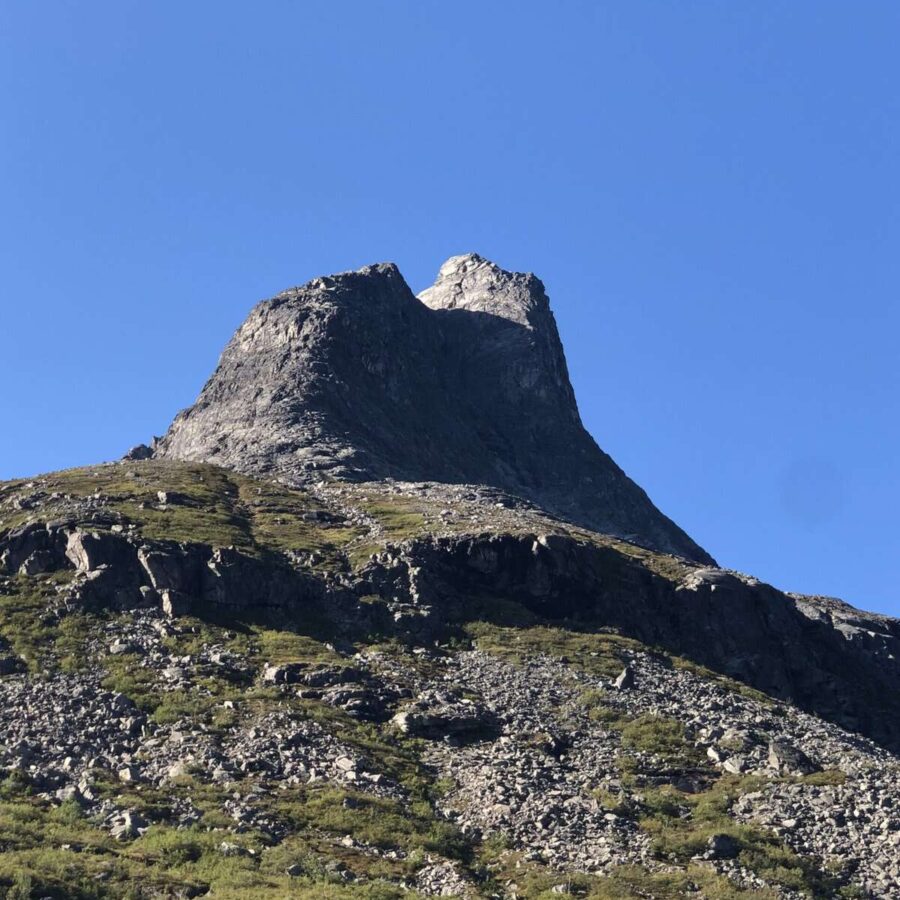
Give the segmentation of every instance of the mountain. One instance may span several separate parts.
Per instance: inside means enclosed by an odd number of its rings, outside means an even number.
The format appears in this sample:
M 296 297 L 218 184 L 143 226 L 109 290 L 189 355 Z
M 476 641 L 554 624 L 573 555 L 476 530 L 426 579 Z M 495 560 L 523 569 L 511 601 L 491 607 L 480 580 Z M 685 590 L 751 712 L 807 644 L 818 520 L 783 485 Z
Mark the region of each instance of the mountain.
M 400 481 L 485 484 L 526 499 L 565 520 L 708 564 L 714 560 L 654 506 L 645 493 L 600 449 L 582 425 L 548 297 L 537 277 L 507 272 L 475 254 L 453 257 L 441 267 L 436 283 L 416 299 L 394 264 L 381 264 L 312 281 L 258 305 L 225 348 L 217 368 L 193 406 L 180 413 L 155 450 L 156 457 L 204 461 L 298 485 L 323 478 L 362 481 L 395 479 Z
M 448 260 L 435 285 L 416 299 L 390 264 L 321 279 L 259 305 L 234 337 L 196 404 L 178 416 L 166 436 L 120 460 L 0 484 L 0 898 L 299 898 L 303 900 L 412 900 L 431 896 L 515 900 L 658 898 L 895 898 L 900 891 L 900 622 L 824 597 L 788 594 L 747 575 L 719 568 L 599 450 L 581 426 L 547 297 L 537 280 L 468 256 Z

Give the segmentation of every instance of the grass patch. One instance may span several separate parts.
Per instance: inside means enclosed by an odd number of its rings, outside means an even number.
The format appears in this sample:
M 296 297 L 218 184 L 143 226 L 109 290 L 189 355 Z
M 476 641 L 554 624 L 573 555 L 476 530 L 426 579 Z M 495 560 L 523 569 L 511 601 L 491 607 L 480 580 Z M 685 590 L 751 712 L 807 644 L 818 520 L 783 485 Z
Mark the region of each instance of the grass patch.
M 738 862 L 767 881 L 818 898 L 836 897 L 841 886 L 832 876 L 825 872 L 809 857 L 801 857 L 788 848 L 777 836 L 755 825 L 735 821 L 729 814 L 732 804 L 740 795 L 758 788 L 764 781 L 753 777 L 723 776 L 709 790 L 696 794 L 686 794 L 669 785 L 644 791 L 641 801 L 643 813 L 639 824 L 651 835 L 654 853 L 661 859 L 683 864 L 704 851 L 710 838 L 715 835 L 728 835 L 739 847 Z
M 506 885 L 514 881 L 516 894 L 522 900 L 556 900 L 561 896 L 576 896 L 594 900 L 681 900 L 685 898 L 705 900 L 776 900 L 781 896 L 776 890 L 743 888 L 706 866 L 691 864 L 678 871 L 651 871 L 638 865 L 621 865 L 600 876 L 564 873 L 523 860 L 520 854 L 508 851 L 501 839 L 490 838 L 479 849 L 483 882 L 481 896 L 506 896 Z
M 627 661 L 626 651 L 637 651 L 647 649 L 635 640 L 608 633 L 585 633 L 541 625 L 523 628 L 505 627 L 482 621 L 466 625 L 466 630 L 478 649 L 501 656 L 513 662 L 520 663 L 530 656 L 543 654 L 554 657 L 587 674 L 609 678 L 617 676 Z
M 701 765 L 703 760 L 698 750 L 688 741 L 684 726 L 676 720 L 648 714 L 624 723 L 621 728 L 622 746 L 633 751 L 654 754 L 673 766 L 686 767 Z
M 288 796 L 277 796 L 270 801 L 270 809 L 296 831 L 303 832 L 315 829 L 338 836 L 350 835 L 356 840 L 384 849 L 399 848 L 407 851 L 420 850 L 438 853 L 449 858 L 467 859 L 472 851 L 469 843 L 453 825 L 435 818 L 431 805 L 423 801 L 414 801 L 408 805 L 396 801 L 329 787 L 319 789 L 299 788 Z
M 605 811 L 621 816 L 630 816 L 633 811 L 633 807 L 627 795 L 623 792 L 619 793 L 602 788 L 598 788 L 592 791 L 592 796 Z
M 344 662 L 342 657 L 323 643 L 306 635 L 290 630 L 260 628 L 254 629 L 252 641 L 256 652 L 265 663 L 276 664 L 302 662 L 317 666 L 334 665 Z
M 691 865 L 686 870 L 677 872 L 651 872 L 636 866 L 620 866 L 599 880 L 589 895 L 590 900 L 635 900 L 649 898 L 656 900 L 679 900 L 683 898 L 702 898 L 706 900 L 739 900 L 743 898 L 755 898 L 759 900 L 776 900 L 781 895 L 770 889 L 741 888 L 727 878 L 701 866 Z
M 215 547 L 235 546 L 246 554 L 259 556 L 269 553 L 302 552 L 310 555 L 314 564 L 324 569 L 344 568 L 343 549 L 362 532 L 333 517 L 308 493 L 246 476 L 213 465 L 165 460 L 144 460 L 67 470 L 41 476 L 29 482 L 18 481 L 0 484 L 0 532 L 29 521 L 76 516 L 85 511 L 78 506 L 88 499 L 125 525 L 134 525 L 144 539 L 202 543 Z M 37 497 L 33 509 L 15 510 L 13 500 L 26 497 Z M 160 503 L 160 490 L 168 495 L 166 504 Z M 102 524 L 89 523 L 91 528 L 103 528 Z
M 61 658 L 67 658 L 73 668 L 85 663 L 85 644 L 93 622 L 91 617 L 79 614 L 61 617 L 52 611 L 58 595 L 57 588 L 69 579 L 71 572 L 61 572 L 37 577 L 16 576 L 9 580 L 0 595 L 0 635 L 18 656 L 24 660 L 30 671 L 37 673 L 58 668 Z
M 799 780 L 804 784 L 822 787 L 843 785 L 846 781 L 847 777 L 845 773 L 839 769 L 828 769 L 804 776 Z
M 385 533 L 389 541 L 397 542 L 409 539 L 425 531 L 427 527 L 426 517 L 409 498 L 396 497 L 389 500 L 381 497 L 378 502 L 363 503 L 362 508 L 364 512 L 376 520 Z
M 579 705 L 585 708 L 589 719 L 602 725 L 609 730 L 621 731 L 625 724 L 633 720 L 631 716 L 607 704 L 608 695 L 603 689 L 588 689 L 581 692 L 578 696 L 577 701 Z
M 141 838 L 119 843 L 85 817 L 78 805 L 69 802 L 57 808 L 30 793 L 25 783 L 9 778 L 0 781 L 0 897 L 106 900 L 129 898 L 193 896 L 197 891 L 219 897 L 283 897 L 383 900 L 419 897 L 396 883 L 421 864 L 424 851 L 465 857 L 468 846 L 451 826 L 435 821 L 428 807 L 407 809 L 398 804 L 326 789 L 282 793 L 275 802 L 297 825 L 298 832 L 275 846 L 252 831 L 237 836 L 222 830 L 215 817 L 204 813 L 201 826 L 177 829 L 164 824 L 152 824 Z M 172 797 L 188 797 L 199 810 L 217 806 L 229 792 L 184 776 L 164 792 L 147 788 L 121 788 L 118 802 L 141 811 L 152 822 L 164 815 Z M 422 852 L 407 861 L 384 861 L 341 846 L 322 836 L 341 837 L 349 832 L 380 846 L 420 848 Z M 345 886 L 338 873 L 345 865 L 364 880 Z M 227 856 L 219 849 L 223 839 L 238 846 L 243 852 Z M 94 786 L 102 792 L 115 790 L 114 782 L 98 779 Z M 299 874 L 290 878 L 285 870 L 297 864 Z M 249 784 L 229 787 L 247 792 Z

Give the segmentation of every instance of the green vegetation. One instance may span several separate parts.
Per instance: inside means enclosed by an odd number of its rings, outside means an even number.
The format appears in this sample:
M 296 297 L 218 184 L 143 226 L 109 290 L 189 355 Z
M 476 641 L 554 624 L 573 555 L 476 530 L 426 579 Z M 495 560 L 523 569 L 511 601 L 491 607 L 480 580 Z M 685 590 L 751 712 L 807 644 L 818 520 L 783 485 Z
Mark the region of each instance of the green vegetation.
M 756 900 L 776 900 L 778 893 L 768 889 L 741 888 L 727 878 L 703 866 L 692 864 L 682 871 L 672 872 L 650 872 L 637 866 L 622 866 L 615 869 L 607 877 L 600 879 L 588 896 L 592 900 L 635 900 L 639 898 L 652 898 L 656 900 L 679 900 L 683 898 L 701 898 L 705 900 L 740 900 L 752 898 Z
M 60 471 L 28 482 L 8 482 L 0 485 L 0 532 L 37 518 L 47 519 L 64 514 L 80 501 L 102 500 L 102 509 L 121 517 L 123 525 L 134 525 L 147 540 L 168 540 L 204 543 L 216 547 L 234 546 L 245 553 L 259 556 L 274 552 L 299 551 L 315 554 L 322 568 L 342 566 L 344 549 L 362 533 L 332 519 L 317 501 L 306 492 L 251 478 L 211 465 L 169 461 L 149 460 Z M 39 497 L 41 506 L 36 509 L 17 509 L 7 501 L 21 495 Z M 159 492 L 165 493 L 167 502 L 162 504 Z
M 77 804 L 69 801 L 56 809 L 30 792 L 27 779 L 16 774 L 0 782 L 0 896 L 97 897 L 190 896 L 192 891 L 209 888 L 216 897 L 326 897 L 393 898 L 399 896 L 397 881 L 410 875 L 428 852 L 466 861 L 472 854 L 471 844 L 450 824 L 436 817 L 430 798 L 448 787 L 434 784 L 419 760 L 419 745 L 355 720 L 329 707 L 304 702 L 272 690 L 253 689 L 244 693 L 242 705 L 262 711 L 271 706 L 289 706 L 299 714 L 311 714 L 340 731 L 341 740 L 372 761 L 378 770 L 403 783 L 409 792 L 409 802 L 390 800 L 324 785 L 311 785 L 288 790 L 262 789 L 252 779 L 224 786 L 208 781 L 204 772 L 179 776 L 161 789 L 142 783 L 123 785 L 113 773 L 95 769 L 91 789 L 122 807 L 135 810 L 154 824 L 138 839 L 120 844 L 86 818 Z M 240 835 L 230 834 L 231 818 L 222 811 L 225 801 L 237 791 L 253 808 L 288 827 L 289 837 L 278 843 L 252 829 Z M 174 802 L 189 800 L 200 816 L 197 826 L 177 830 L 165 824 Z M 408 855 L 393 861 L 341 845 L 340 839 L 348 835 L 371 846 L 405 851 Z M 338 873 L 346 867 L 365 881 L 345 886 Z M 243 848 L 234 855 L 223 855 L 219 846 L 224 839 Z M 194 722 L 202 722 L 202 711 L 193 711 Z M 287 867 L 301 875 L 287 877 Z M 141 884 L 147 893 L 128 887 Z
M 614 792 L 601 788 L 597 788 L 592 792 L 592 796 L 605 811 L 621 816 L 631 817 L 633 813 L 633 806 L 629 798 L 625 792 Z
M 520 662 L 529 656 L 541 654 L 555 657 L 584 673 L 610 678 L 618 675 L 627 661 L 626 651 L 637 651 L 647 649 L 637 641 L 610 633 L 585 633 L 541 625 L 524 628 L 504 627 L 485 622 L 475 622 L 466 626 L 466 631 L 479 649 L 501 656 L 513 662 Z
M 33 578 L 16 576 L 0 589 L 0 635 L 34 673 L 60 664 L 63 668 L 73 668 L 83 664 L 85 657 L 85 637 L 91 628 L 92 618 L 84 614 L 71 614 L 61 618 L 50 612 L 59 586 L 64 585 L 72 573 L 62 572 Z
M 75 804 L 66 804 L 56 809 L 8 783 L 0 781 L 0 833 L 3 837 L 3 851 L 0 855 L 0 898 L 54 897 L 87 900 L 97 898 L 182 897 L 208 891 L 214 897 L 241 898 L 293 897 L 303 900 L 393 900 L 418 896 L 380 878 L 401 876 L 403 869 L 365 872 L 365 856 L 349 854 L 358 867 L 354 871 L 367 875 L 372 880 L 345 886 L 337 873 L 349 862 L 346 849 L 324 843 L 314 835 L 289 838 L 273 847 L 253 833 L 235 836 L 199 828 L 177 829 L 155 824 L 141 837 L 131 842 L 117 842 L 83 817 Z M 232 855 L 224 855 L 220 846 L 225 839 L 241 849 Z M 293 865 L 300 874 L 292 878 L 285 873 Z
M 333 788 L 323 788 L 317 790 L 299 789 L 288 796 L 281 795 L 272 801 L 271 809 L 295 831 L 304 832 L 314 828 L 336 836 L 350 835 L 356 840 L 385 849 L 400 847 L 406 851 L 418 849 L 435 852 L 451 858 L 464 859 L 470 854 L 470 846 L 453 826 L 435 818 L 432 808 L 426 801 L 414 801 L 407 807 L 395 801 Z
M 427 531 L 427 521 L 425 515 L 409 498 L 397 497 L 390 498 L 379 496 L 377 500 L 359 498 L 359 505 L 362 511 L 377 523 L 383 533 L 383 538 L 376 540 L 370 537 L 356 541 L 347 548 L 347 556 L 352 569 L 358 569 L 367 563 L 372 555 L 378 552 L 386 543 L 399 543 L 414 537 Z
M 846 774 L 839 769 L 827 769 L 822 771 L 813 773 L 800 778 L 800 781 L 805 784 L 822 787 L 829 786 L 838 786 L 844 784 L 847 778 Z
M 363 509 L 366 513 L 376 520 L 385 532 L 388 540 L 395 542 L 405 540 L 426 530 L 426 517 L 408 498 L 396 497 L 387 502 L 382 498 L 377 502 L 364 504 Z
M 277 664 L 292 662 L 303 662 L 313 665 L 333 665 L 341 662 L 342 658 L 323 643 L 304 634 L 289 630 L 280 630 L 272 628 L 258 628 L 254 626 L 248 626 L 248 652 L 258 655 L 268 663 Z
M 640 799 L 642 810 L 640 824 L 652 837 L 654 851 L 659 858 L 684 864 L 704 851 L 710 838 L 721 834 L 733 840 L 738 849 L 738 861 L 766 880 L 801 892 L 808 896 L 824 898 L 838 896 L 839 883 L 821 871 L 811 859 L 795 854 L 775 835 L 755 825 L 738 822 L 728 812 L 738 796 L 758 788 L 765 781 L 753 777 L 723 776 L 707 790 L 696 794 L 683 793 L 669 784 L 655 789 L 645 789 Z
M 645 568 L 668 581 L 675 583 L 681 582 L 693 568 L 682 559 L 665 553 L 648 550 L 630 543 L 590 532 L 583 532 L 584 538 L 594 544 L 612 549 L 621 556 L 637 562 Z
M 686 768 L 703 764 L 703 760 L 696 748 L 688 740 L 683 725 L 675 720 L 653 715 L 643 715 L 624 724 L 621 728 L 622 746 L 629 750 L 646 753 L 651 753 L 661 758 L 670 766 Z
M 583 897 L 587 900 L 681 900 L 686 897 L 696 900 L 774 900 L 780 895 L 773 889 L 741 888 L 725 876 L 717 874 L 711 867 L 693 863 L 676 871 L 652 871 L 636 865 L 622 865 L 601 876 L 578 874 L 564 875 L 547 867 L 524 861 L 519 854 L 508 852 L 502 840 L 492 838 L 479 848 L 479 858 L 483 866 L 482 875 L 485 879 L 482 891 L 483 896 L 503 896 L 502 887 L 512 881 L 516 886 L 517 896 L 523 900 L 556 900 L 560 895 L 558 888 L 562 884 L 569 896 Z

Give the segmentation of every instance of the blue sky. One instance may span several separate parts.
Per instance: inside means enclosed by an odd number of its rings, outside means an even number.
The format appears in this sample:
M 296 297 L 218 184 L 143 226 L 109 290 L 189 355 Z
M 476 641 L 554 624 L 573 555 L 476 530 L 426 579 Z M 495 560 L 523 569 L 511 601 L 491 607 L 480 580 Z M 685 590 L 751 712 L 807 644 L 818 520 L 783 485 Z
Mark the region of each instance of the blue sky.
M 534 271 L 545 281 L 557 316 L 584 422 L 603 448 L 719 561 L 788 589 L 842 596 L 858 605 L 900 614 L 898 511 L 900 275 L 900 91 L 900 7 L 890 2 L 465 2 L 69 2 L 6 0 L 0 7 L 0 339 L 3 379 L 0 479 L 118 457 L 128 446 L 163 432 L 176 410 L 192 402 L 225 342 L 255 301 L 317 275 L 381 260 L 396 260 L 415 291 L 429 284 L 445 257 L 474 249 L 509 269 Z

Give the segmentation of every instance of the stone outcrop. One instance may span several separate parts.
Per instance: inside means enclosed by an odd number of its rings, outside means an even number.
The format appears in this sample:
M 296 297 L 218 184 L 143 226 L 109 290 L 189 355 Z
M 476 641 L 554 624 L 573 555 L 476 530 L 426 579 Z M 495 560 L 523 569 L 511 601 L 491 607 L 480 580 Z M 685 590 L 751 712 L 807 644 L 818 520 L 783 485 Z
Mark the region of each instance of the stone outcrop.
M 458 692 L 443 690 L 429 690 L 419 694 L 413 702 L 403 707 L 392 719 L 392 723 L 403 733 L 430 738 L 482 738 L 492 734 L 496 727 L 495 716 L 481 704 L 469 698 L 461 697 Z
M 451 258 L 442 266 L 436 283 L 416 298 L 394 264 L 380 264 L 310 282 L 257 305 L 224 350 L 216 370 L 194 405 L 180 413 L 153 451 L 156 457 L 210 462 L 244 472 L 278 477 L 292 484 L 327 479 L 367 481 L 391 478 L 405 481 L 486 484 L 527 499 L 563 519 L 708 564 L 711 557 L 655 507 L 645 493 L 597 445 L 581 423 L 556 326 L 543 285 L 534 275 L 508 272 L 474 254 Z
M 0 538 L 0 554 L 10 575 L 38 548 L 60 568 L 75 568 L 74 578 L 64 594 L 68 604 L 94 610 L 160 607 L 167 616 L 203 613 L 297 619 L 314 612 L 333 621 L 350 637 L 375 632 L 408 640 L 443 640 L 472 615 L 490 618 L 511 601 L 540 618 L 586 629 L 613 628 L 648 645 L 662 647 L 869 737 L 892 749 L 900 749 L 900 701 L 893 687 L 900 676 L 900 620 L 860 611 L 838 601 L 786 594 L 753 578 L 717 568 L 691 567 L 678 583 L 611 547 L 563 534 L 486 534 L 449 537 L 425 536 L 386 547 L 357 572 L 340 576 L 296 569 L 286 557 L 256 558 L 233 548 L 215 548 L 205 544 L 147 541 L 109 532 L 35 525 Z M 308 681 L 305 667 L 276 666 L 266 678 L 273 683 L 303 683 L 313 690 L 324 685 Z M 617 688 L 632 688 L 635 674 L 626 669 Z M 477 611 L 470 606 L 474 597 L 480 598 Z
M 609 548 L 561 535 L 482 535 L 414 540 L 379 555 L 363 572 L 365 588 L 385 596 L 406 597 L 423 612 L 416 624 L 422 634 L 443 632 L 448 622 L 471 617 L 470 598 L 480 597 L 479 614 L 488 617 L 511 601 L 541 617 L 591 631 L 603 626 L 695 661 L 873 739 L 893 749 L 900 749 L 900 701 L 893 687 L 900 676 L 900 620 L 856 610 L 845 604 L 789 595 L 755 579 L 722 569 L 695 568 L 680 582 L 671 581 Z
M 22 567 L 39 552 L 47 559 L 45 572 L 74 568 L 74 577 L 64 594 L 69 602 L 88 609 L 131 609 L 159 605 L 169 616 L 212 609 L 225 612 L 251 611 L 262 614 L 288 609 L 294 612 L 324 596 L 324 583 L 294 569 L 283 558 L 263 560 L 247 555 L 232 547 L 221 548 L 199 543 L 149 542 L 106 531 L 89 531 L 79 528 L 51 527 L 39 523 L 0 536 L 0 573 L 23 574 Z

